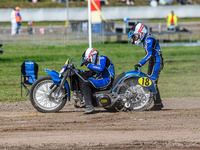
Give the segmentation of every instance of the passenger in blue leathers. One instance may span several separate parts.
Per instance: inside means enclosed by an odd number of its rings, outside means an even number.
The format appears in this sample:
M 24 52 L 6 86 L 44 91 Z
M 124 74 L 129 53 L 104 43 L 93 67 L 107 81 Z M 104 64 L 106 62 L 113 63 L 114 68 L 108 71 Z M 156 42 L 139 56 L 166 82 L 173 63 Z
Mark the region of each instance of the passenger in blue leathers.
M 154 106 L 149 110 L 160 110 L 164 107 L 161 99 L 159 90 L 157 85 L 160 72 L 163 68 L 164 64 L 162 55 L 159 44 L 155 37 L 147 32 L 147 28 L 142 24 L 141 23 L 137 23 L 136 25 L 132 27 L 131 31 L 129 33 L 128 38 L 130 38 L 132 43 L 137 45 L 138 47 L 143 41 L 143 45 L 146 55 L 139 63 L 135 65 L 135 69 L 139 68 L 137 67 L 141 67 L 148 61 L 149 61 L 148 72 L 148 74 L 150 77 L 154 82 L 156 86 L 157 92 L 156 96 L 154 99 Z
M 114 79 L 115 75 L 114 66 L 112 62 L 108 57 L 104 56 L 98 56 L 98 52 L 96 49 L 92 48 L 88 48 L 83 54 L 82 56 L 81 67 L 83 64 L 86 65 L 88 69 L 89 67 L 89 71 L 82 72 L 81 75 L 84 77 L 82 78 L 88 79 L 89 82 L 82 82 L 81 86 L 81 90 L 84 98 L 87 109 L 86 108 L 85 114 L 89 114 L 94 112 L 94 108 L 92 104 L 92 92 L 95 90 L 105 90 L 112 86 L 112 83 Z M 96 76 L 94 77 L 92 76 L 96 74 Z

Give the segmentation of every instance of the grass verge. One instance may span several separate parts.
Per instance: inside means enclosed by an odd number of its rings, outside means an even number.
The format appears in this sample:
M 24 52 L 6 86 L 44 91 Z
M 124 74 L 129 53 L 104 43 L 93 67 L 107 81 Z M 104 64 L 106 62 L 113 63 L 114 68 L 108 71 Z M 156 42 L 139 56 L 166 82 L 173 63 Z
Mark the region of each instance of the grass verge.
M 48 75 L 42 70 L 45 68 L 54 69 L 52 70 L 60 71 L 67 58 L 70 58 L 78 61 L 80 65 L 81 56 L 85 49 L 87 49 L 88 45 L 73 46 L 61 47 L 51 46 L 47 46 L 7 45 L 3 46 L 4 51 L 4 55 L 0 55 L 0 102 L 9 101 L 7 102 L 24 101 L 30 98 L 25 96 L 21 97 L 20 94 L 20 67 L 23 62 L 27 60 L 32 60 L 39 64 L 39 76 Z M 199 60 L 200 50 L 199 52 L 200 47 L 163 47 L 162 51 L 165 62 L 164 70 L 160 73 L 159 86 L 162 98 L 168 98 L 193 97 L 200 97 L 200 70 L 197 68 L 200 68 L 200 58 Z M 102 45 L 93 45 L 93 47 L 99 50 L 100 54 L 108 56 L 113 62 L 115 66 L 116 76 L 125 71 L 133 70 L 135 64 L 139 62 L 145 55 L 144 51 L 142 47 L 138 47 L 126 44 L 106 44 Z M 142 72 L 147 72 L 147 63 L 142 68 Z M 85 67 L 80 69 L 86 69 Z

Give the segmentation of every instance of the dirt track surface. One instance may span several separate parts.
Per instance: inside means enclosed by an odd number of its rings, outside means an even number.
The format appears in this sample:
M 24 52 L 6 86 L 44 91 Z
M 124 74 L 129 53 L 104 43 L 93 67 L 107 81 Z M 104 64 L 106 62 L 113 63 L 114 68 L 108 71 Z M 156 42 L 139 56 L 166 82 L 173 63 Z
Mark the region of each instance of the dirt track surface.
M 40 113 L 34 109 L 29 101 L 14 103 L 0 103 L 0 149 L 23 150 L 31 150 L 40 149 L 38 150 L 55 149 L 61 150 L 70 149 L 98 149 L 113 150 L 120 149 L 127 150 L 138 149 L 153 150 L 157 149 L 162 150 L 179 150 L 181 149 L 200 150 L 200 98 L 192 99 L 193 98 L 187 99 L 162 99 L 165 106 L 162 111 L 127 112 L 110 113 L 101 108 L 96 108 L 97 113 L 90 115 L 83 115 L 84 109 L 78 109 L 69 104 L 65 106 L 61 112 L 48 114 Z

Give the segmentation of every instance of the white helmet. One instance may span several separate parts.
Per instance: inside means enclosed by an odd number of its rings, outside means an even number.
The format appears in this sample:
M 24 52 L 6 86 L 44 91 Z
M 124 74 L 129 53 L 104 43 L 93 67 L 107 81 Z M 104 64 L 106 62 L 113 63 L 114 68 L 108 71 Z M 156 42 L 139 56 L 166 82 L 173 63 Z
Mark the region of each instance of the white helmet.
M 132 27 L 132 29 L 129 33 L 128 38 L 131 38 L 132 42 L 133 43 L 134 43 L 139 46 L 143 40 L 147 32 L 147 31 L 146 27 L 142 24 L 141 23 L 137 23 L 136 25 Z
M 83 53 L 82 58 L 81 65 L 83 65 L 85 61 L 86 61 L 92 64 L 96 64 L 96 62 L 98 55 L 98 51 L 96 49 L 92 48 L 89 48 Z

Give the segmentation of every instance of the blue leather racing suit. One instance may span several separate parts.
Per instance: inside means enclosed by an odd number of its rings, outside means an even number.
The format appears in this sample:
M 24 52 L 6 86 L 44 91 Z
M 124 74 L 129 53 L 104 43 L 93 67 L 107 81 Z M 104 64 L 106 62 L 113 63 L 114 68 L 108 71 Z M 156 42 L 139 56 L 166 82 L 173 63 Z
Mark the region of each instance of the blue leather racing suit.
M 158 81 L 158 79 L 160 72 L 163 68 L 164 64 L 162 55 L 159 44 L 155 37 L 153 35 L 147 34 L 143 42 L 143 46 L 145 50 L 146 56 L 141 60 L 139 64 L 142 66 L 143 65 L 148 61 L 149 61 L 148 70 L 148 74 L 152 80 L 154 80 L 155 85 L 156 87 L 157 93 L 155 98 L 154 99 L 154 104 L 156 105 L 160 105 L 162 102 L 160 95 L 160 93 L 157 85 Z
M 143 44 L 143 46 L 145 50 L 146 56 L 141 60 L 139 64 L 142 66 L 148 61 L 149 61 L 148 74 L 152 80 L 157 80 L 160 72 L 163 68 L 163 60 L 162 55 L 159 44 L 155 37 L 153 35 L 149 35 L 149 33 L 145 38 Z
M 111 60 L 105 56 L 99 56 L 98 58 L 99 60 L 96 65 L 90 64 L 87 65 L 88 68 L 96 72 L 97 72 L 97 73 L 96 77 L 90 77 L 89 80 L 93 85 L 96 88 L 103 89 L 107 87 L 109 85 L 110 85 L 113 80 L 115 76 L 114 66 Z
M 88 82 L 82 82 L 80 87 L 87 107 L 91 106 L 93 105 L 92 96 L 92 92 L 99 90 L 105 90 L 112 86 L 112 83 L 114 80 L 115 75 L 114 66 L 112 62 L 108 57 L 104 56 L 99 56 L 96 64 L 88 64 L 87 67 L 91 70 L 85 73 L 87 74 L 83 75 L 90 81 Z M 94 77 L 92 76 L 96 74 L 96 76 Z

